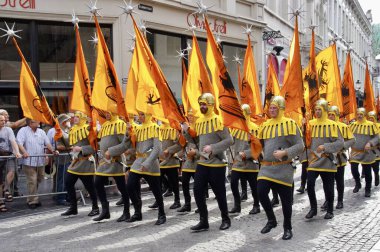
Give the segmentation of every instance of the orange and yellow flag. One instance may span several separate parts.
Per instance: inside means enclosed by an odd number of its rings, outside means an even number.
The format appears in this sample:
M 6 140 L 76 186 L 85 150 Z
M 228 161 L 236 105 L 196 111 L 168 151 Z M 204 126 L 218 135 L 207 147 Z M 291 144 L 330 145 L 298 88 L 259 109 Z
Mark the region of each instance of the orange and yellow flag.
M 138 63 L 138 91 L 143 90 L 145 95 L 148 91 L 148 96 L 143 96 L 137 95 L 140 99 L 136 100 L 136 108 L 140 111 L 151 113 L 155 118 L 158 109 L 154 109 L 153 106 L 159 104 L 165 109 L 159 112 L 157 119 L 164 120 L 169 120 L 171 127 L 178 129 L 180 129 L 179 122 L 185 122 L 186 118 L 182 112 L 179 105 L 164 76 L 159 66 L 154 57 L 146 40 L 141 33 L 137 26 L 133 16 L 132 17 L 136 38 L 135 52 L 137 49 Z M 146 97 L 146 100 L 142 98 Z
M 98 48 L 96 68 L 93 91 L 92 94 L 92 102 L 93 106 L 102 110 L 115 113 L 123 117 L 128 121 L 129 120 L 125 105 L 124 98 L 123 98 L 121 86 L 118 79 L 115 68 L 108 50 L 108 48 L 99 24 L 96 15 L 94 15 L 94 19 L 97 31 L 98 41 Z
M 54 139 L 57 140 L 62 137 L 62 131 L 59 125 L 58 121 L 53 113 L 50 108 L 39 84 L 28 64 L 25 59 L 23 54 L 17 43 L 16 39 L 12 36 L 12 41 L 17 50 L 21 60 L 20 83 L 20 101 L 24 116 L 25 117 L 44 123 L 50 125 L 54 126 L 55 130 L 55 134 Z
M 80 111 L 86 114 L 90 118 L 89 123 L 90 126 L 88 140 L 95 151 L 97 148 L 97 140 L 96 121 L 93 115 L 94 115 L 91 99 L 91 89 L 89 76 L 84 55 L 81 41 L 79 31 L 78 25 L 75 25 L 76 45 L 76 60 L 74 70 L 74 81 L 73 86 L 72 97 L 70 105 L 70 109 L 76 111 Z
M 324 98 L 328 101 L 330 106 L 334 105 L 338 107 L 341 114 L 343 114 L 342 92 L 341 87 L 340 73 L 337 56 L 336 49 L 336 43 L 327 48 L 323 50 L 317 55 L 316 60 L 316 65 L 318 73 L 319 83 L 320 90 L 319 88 L 320 97 Z
M 363 105 L 367 112 L 372 111 L 376 111 L 375 99 L 372 85 L 371 80 L 370 72 L 369 71 L 368 64 L 366 61 L 365 83 L 364 84 L 364 98 Z
M 284 75 L 284 79 L 283 86 L 280 92 L 282 96 L 286 99 L 285 115 L 293 119 L 300 125 L 302 124 L 302 119 L 303 115 L 301 110 L 304 106 L 303 88 L 302 71 L 301 61 L 299 40 L 298 23 L 298 16 L 295 16 L 295 20 L 294 33 L 290 49 L 286 67 Z
M 191 108 L 189 100 L 189 97 L 186 91 L 187 85 L 188 72 L 187 69 L 184 58 L 181 59 L 182 69 L 182 74 L 183 72 L 182 78 L 182 82 L 181 97 L 185 115 L 187 116 L 187 114 L 190 108 Z
M 313 108 L 315 103 L 319 98 L 319 81 L 317 73 L 315 57 L 316 57 L 315 52 L 315 33 L 313 28 L 312 31 L 312 36 L 310 49 L 309 56 L 310 58 L 308 66 L 303 70 L 303 75 L 304 95 L 306 111 L 310 116 L 312 116 L 314 112 Z
M 266 113 L 267 118 L 269 118 L 268 110 L 269 108 L 270 101 L 273 96 L 277 96 L 280 95 L 280 90 L 278 78 L 273 65 L 272 60 L 269 60 L 268 67 L 267 77 L 267 81 L 265 93 L 264 110 L 265 115 Z
M 244 116 L 234 87 L 226 67 L 225 66 L 221 50 L 215 40 L 208 23 L 207 17 L 205 17 L 205 21 L 207 33 L 207 38 L 206 61 L 211 73 L 216 103 L 216 107 L 219 111 L 219 115 L 222 117 L 224 125 L 229 128 L 233 128 L 240 129 L 244 131 L 249 132 L 249 130 Z
M 248 104 L 250 107 L 252 112 L 251 117 L 263 114 L 263 110 L 260 91 L 256 73 L 256 68 L 250 38 L 248 34 L 248 42 L 245 54 L 244 65 L 243 78 L 241 82 L 239 80 L 239 85 L 241 101 L 242 104 Z
M 137 115 L 138 111 L 136 107 L 136 101 L 138 93 L 138 78 L 137 80 L 138 72 L 138 61 L 137 50 L 133 50 L 132 57 L 129 70 L 125 96 L 127 98 L 125 102 L 126 108 L 126 110 L 130 113 Z
M 188 73 L 187 84 L 184 92 L 188 95 L 190 107 L 192 108 L 194 116 L 199 117 L 201 114 L 198 102 L 198 98 L 204 93 L 210 93 L 214 94 L 213 87 L 208 75 L 207 69 L 202 56 L 197 39 L 195 35 L 193 35 L 192 42 L 192 51 L 190 57 Z
M 352 69 L 350 52 L 348 52 L 347 55 L 346 61 L 343 78 L 341 85 L 342 93 L 343 109 L 343 113 L 340 117 L 347 119 L 348 122 L 354 119 L 356 114 L 357 106 L 356 95 L 354 86 L 354 82 Z

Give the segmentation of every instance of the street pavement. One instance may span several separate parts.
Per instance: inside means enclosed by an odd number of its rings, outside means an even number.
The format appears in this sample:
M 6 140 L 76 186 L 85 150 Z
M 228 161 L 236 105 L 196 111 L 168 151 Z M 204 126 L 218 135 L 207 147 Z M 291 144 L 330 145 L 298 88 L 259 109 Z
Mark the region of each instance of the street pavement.
M 378 187 L 373 187 L 371 198 L 364 198 L 364 189 L 353 195 L 352 190 L 354 186 L 349 167 L 347 167 L 345 177 L 346 186 L 345 191 L 344 209 L 334 211 L 335 217 L 331 220 L 323 219 L 325 212 L 318 211 L 318 215 L 309 221 L 304 218 L 309 209 L 309 204 L 307 194 L 295 194 L 293 209 L 293 239 L 288 241 L 282 241 L 282 213 L 281 206 L 275 208 L 275 212 L 279 225 L 269 233 L 264 235 L 259 232 L 266 223 L 266 218 L 263 210 L 257 215 L 249 215 L 252 205 L 252 198 L 250 194 L 248 201 L 242 203 L 242 212 L 238 215 L 232 215 L 232 227 L 224 232 L 218 229 L 221 222 L 219 209 L 212 193 L 207 201 L 209 212 L 210 231 L 191 234 L 189 227 L 198 223 L 198 215 L 193 212 L 186 214 L 181 214 L 169 209 L 174 197 L 164 198 L 167 217 L 166 225 L 154 226 L 157 216 L 157 210 L 152 210 L 147 207 L 154 202 L 153 195 L 149 192 L 143 194 L 143 221 L 131 223 L 117 223 L 116 219 L 122 214 L 122 207 L 115 206 L 116 198 L 110 201 L 111 219 L 97 223 L 87 216 L 91 206 L 80 206 L 78 216 L 64 218 L 59 215 L 66 209 L 62 207 L 45 207 L 35 210 L 24 209 L 15 214 L 9 213 L 0 215 L 0 251 L 156 251 L 287 251 L 380 251 L 380 191 Z M 324 202 L 324 195 L 321 185 L 322 181 L 318 178 L 316 187 L 319 206 Z M 230 184 L 226 183 L 229 208 L 232 208 L 233 202 Z M 295 175 L 295 188 L 299 188 L 300 170 L 300 165 Z M 13 204 L 26 199 L 17 199 Z M 193 201 L 192 210 L 196 208 Z M 365 183 L 363 178 L 362 184 L 363 188 Z

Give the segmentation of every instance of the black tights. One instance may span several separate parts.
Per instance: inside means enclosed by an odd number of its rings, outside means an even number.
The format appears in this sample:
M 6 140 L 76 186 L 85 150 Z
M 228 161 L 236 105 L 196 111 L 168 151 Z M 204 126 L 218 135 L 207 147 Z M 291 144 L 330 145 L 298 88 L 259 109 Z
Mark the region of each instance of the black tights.
M 323 172 L 310 170 L 306 173 L 308 174 L 307 179 L 307 190 L 310 203 L 311 209 L 317 209 L 317 202 L 315 190 L 315 183 L 318 176 L 321 176 L 326 202 L 327 200 L 328 204 L 327 212 L 332 213 L 333 213 L 334 195 L 334 179 L 335 173 L 333 172 Z
M 191 203 L 190 186 L 190 181 L 191 177 L 194 179 L 195 172 L 190 172 L 182 171 L 182 188 L 184 196 L 185 202 L 185 204 L 189 204 Z
M 365 185 L 366 190 L 370 190 L 371 189 L 372 177 L 371 164 L 361 164 L 365 176 L 366 186 Z M 359 167 L 358 169 L 359 164 L 357 163 L 351 163 L 351 171 L 356 184 L 360 184 L 360 180 Z
M 337 168 L 337 172 L 335 173 L 335 177 L 336 185 L 338 196 L 338 202 L 339 202 L 343 201 L 344 191 L 344 182 L 345 166 L 341 166 Z
M 73 206 L 77 206 L 77 201 L 76 197 L 75 184 L 79 178 L 82 182 L 85 188 L 88 192 L 90 196 L 92 202 L 92 206 L 97 208 L 97 198 L 94 185 L 94 176 L 92 175 L 80 175 L 74 174 L 67 172 L 66 175 L 66 179 L 65 179 L 68 196 L 70 203 Z
M 241 172 L 232 170 L 231 173 L 231 189 L 234 197 L 235 203 L 236 205 L 236 203 L 240 204 L 240 200 L 241 201 L 238 187 L 239 185 L 239 179 L 247 181 L 249 183 L 254 201 L 254 206 L 259 206 L 259 202 L 257 194 L 257 172 Z
M 105 186 L 106 184 L 107 186 L 109 177 L 105 176 L 97 176 L 99 175 L 95 176 L 95 186 L 97 194 L 102 205 L 103 206 L 107 204 L 108 203 L 106 193 Z M 129 211 L 129 197 L 126 188 L 125 179 L 124 175 L 122 176 L 113 176 L 114 179 L 116 183 L 118 189 L 122 196 L 124 204 L 124 209 L 125 211 Z
M 166 175 L 168 179 L 168 188 L 170 188 L 173 190 L 174 196 L 174 200 L 175 202 L 179 202 L 180 201 L 179 190 L 179 183 L 178 168 L 176 167 L 174 168 L 164 168 L 160 169 L 161 173 L 161 179 Z

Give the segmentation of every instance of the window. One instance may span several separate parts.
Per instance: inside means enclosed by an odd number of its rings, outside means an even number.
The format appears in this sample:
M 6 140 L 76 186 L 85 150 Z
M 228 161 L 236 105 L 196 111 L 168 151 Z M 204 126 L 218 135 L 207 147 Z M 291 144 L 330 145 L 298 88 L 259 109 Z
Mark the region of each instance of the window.
M 244 64 L 243 60 L 245 55 L 246 48 L 242 46 L 238 46 L 227 44 L 223 44 L 223 54 L 226 58 L 225 64 L 227 68 L 233 84 L 238 95 L 239 93 L 239 88 L 238 77 L 237 64 L 234 60 L 233 62 L 235 56 L 238 56 L 241 60 L 242 58 L 240 69 L 240 74 L 242 79 L 243 75 L 243 68 Z

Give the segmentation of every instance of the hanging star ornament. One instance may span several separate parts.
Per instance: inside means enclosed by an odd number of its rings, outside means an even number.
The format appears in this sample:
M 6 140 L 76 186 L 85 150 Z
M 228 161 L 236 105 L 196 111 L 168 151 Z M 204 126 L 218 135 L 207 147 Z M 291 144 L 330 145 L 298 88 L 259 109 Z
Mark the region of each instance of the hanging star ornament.
M 196 30 L 197 30 L 197 26 L 194 24 L 190 23 L 189 27 L 187 27 L 189 28 L 184 31 L 191 31 L 194 35 Z
M 222 58 L 225 63 L 228 63 L 227 60 L 228 57 L 224 55 L 222 55 Z
M 186 59 L 187 60 L 185 52 L 186 49 L 184 50 L 179 49 L 181 50 L 175 52 L 177 52 L 176 58 L 177 56 L 178 60 L 179 61 L 182 59 Z
M 190 50 L 192 50 L 191 44 L 188 42 L 187 41 L 187 46 L 184 50 L 188 52 L 188 54 Z
M 318 25 L 311 24 L 308 28 L 313 31 L 317 26 L 318 28 Z
M 94 46 L 95 48 L 98 43 L 98 39 L 97 34 L 95 31 L 94 36 L 91 36 L 91 40 L 88 41 L 91 42 Z
M 246 24 L 246 27 L 243 27 L 244 31 L 243 30 L 243 34 L 247 34 L 249 37 L 252 33 L 253 31 L 252 27 L 253 27 L 252 23 L 251 25 Z
M 242 58 L 241 60 L 237 54 L 233 57 L 235 58 L 231 61 L 238 63 L 236 64 L 242 65 Z
M 301 7 L 295 10 L 293 8 L 291 13 L 287 13 L 292 15 L 291 19 L 290 17 L 290 22 L 294 17 L 299 16 L 300 18 L 304 18 L 300 15 L 302 14 L 300 13 L 307 12 L 302 10 L 303 5 L 301 5 Z
M 148 31 L 147 28 L 145 20 L 141 19 L 140 21 L 140 25 L 139 28 L 141 32 L 142 32 L 145 36 L 147 32 L 148 33 L 150 34 L 152 33 Z
M 218 33 L 215 37 L 216 43 L 220 46 L 223 41 L 221 38 L 219 34 Z
M 128 15 L 126 16 L 133 14 L 131 13 L 139 14 L 134 11 L 134 10 L 137 5 L 133 6 L 132 4 L 132 0 L 130 0 L 128 4 L 127 3 L 125 0 L 123 0 L 124 4 L 124 6 L 119 6 L 122 10 L 123 8 L 123 13 L 126 14 Z
M 131 38 L 129 39 L 133 42 L 137 41 L 136 40 L 136 35 L 134 34 L 130 34 L 132 33 L 127 32 Z
M 80 21 L 78 17 L 76 15 L 74 9 L 72 13 L 72 17 L 71 21 L 74 26 L 75 29 L 76 25 L 79 29 L 79 25 L 78 25 Z
M 197 2 L 196 0 L 196 3 L 198 7 L 197 6 L 197 11 L 196 11 L 192 14 L 198 14 L 204 16 L 206 14 L 207 14 L 208 9 L 212 8 L 215 5 L 213 5 L 209 7 L 207 7 L 207 6 L 203 4 L 202 0 L 198 0 Z
M 14 30 L 15 26 L 15 21 L 13 24 L 11 28 L 9 28 L 8 24 L 5 22 L 4 22 L 7 29 L 8 30 L 6 30 L 2 28 L 0 28 L 2 31 L 7 32 L 1 36 L 0 37 L 4 37 L 7 36 L 6 43 L 7 44 L 9 39 L 15 37 L 20 38 L 20 39 L 22 38 L 15 33 L 17 33 L 23 31 L 21 30 L 16 30 L 16 31 Z
M 133 54 L 135 48 L 134 44 L 131 44 L 128 49 L 128 53 L 129 52 Z
M 90 4 L 86 4 L 89 9 L 90 9 L 89 11 L 91 14 L 97 16 L 95 15 L 101 16 L 99 12 L 99 10 L 103 9 L 101 8 L 99 8 L 95 5 L 97 4 L 97 0 L 95 0 L 95 2 L 94 4 L 92 0 L 90 0 Z M 90 20 L 92 17 L 91 15 Z

